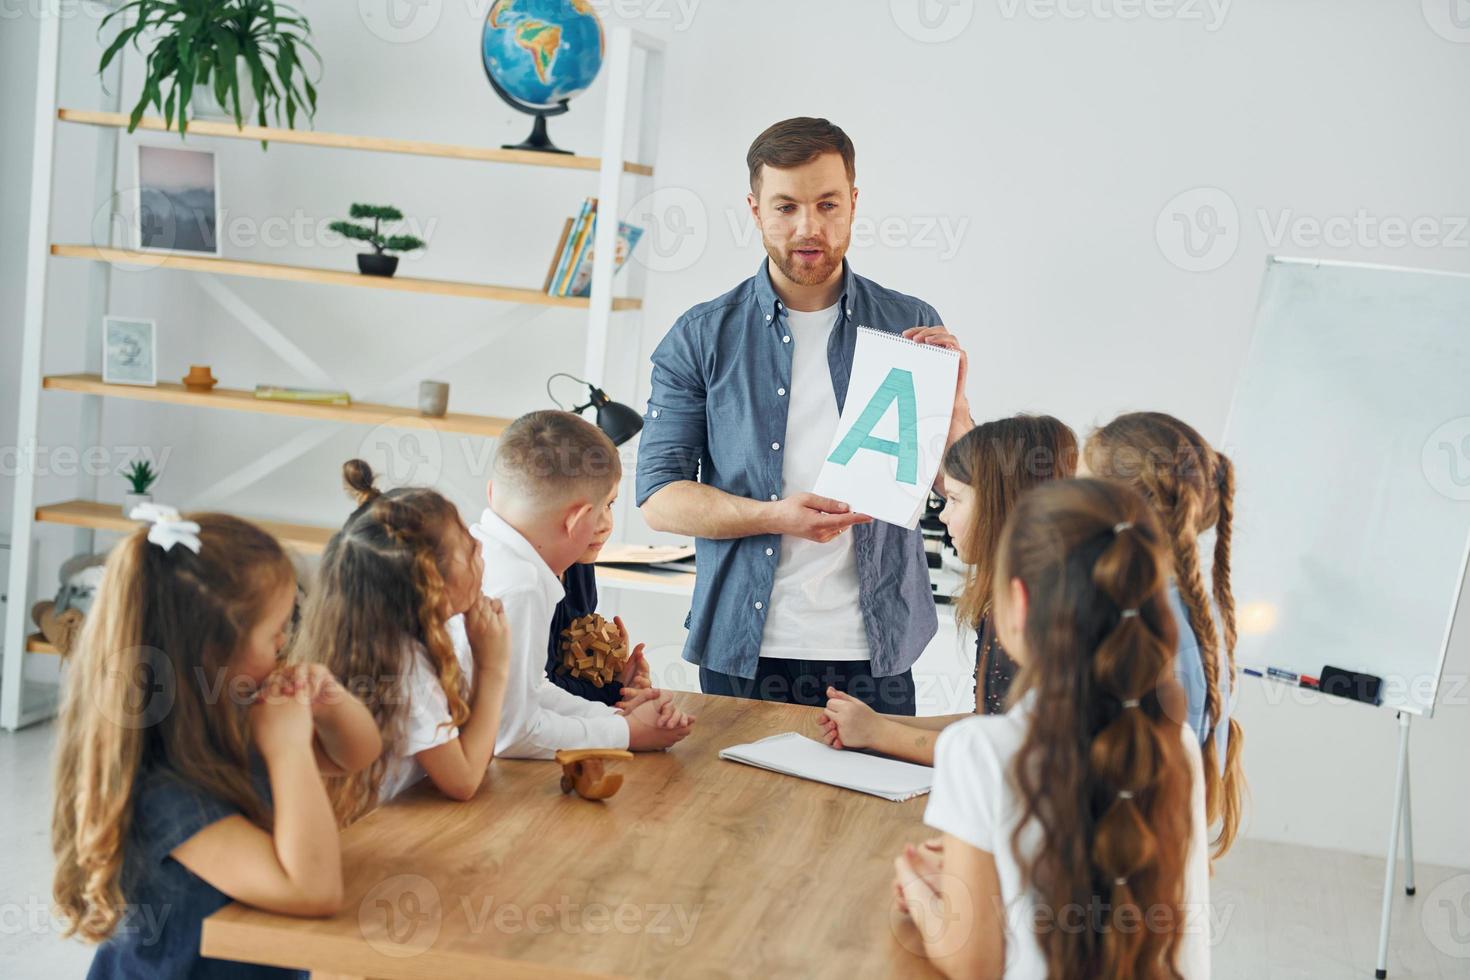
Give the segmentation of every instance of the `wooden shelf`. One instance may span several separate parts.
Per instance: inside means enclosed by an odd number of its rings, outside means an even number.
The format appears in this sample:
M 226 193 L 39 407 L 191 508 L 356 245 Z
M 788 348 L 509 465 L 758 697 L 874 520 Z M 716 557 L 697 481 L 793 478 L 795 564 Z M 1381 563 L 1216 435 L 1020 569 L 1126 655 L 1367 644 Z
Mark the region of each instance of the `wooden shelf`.
M 462 433 L 490 438 L 498 437 L 510 424 L 510 419 L 450 412 L 439 418 L 422 416 L 414 409 L 376 403 L 356 402 L 349 405 L 326 405 L 255 398 L 252 391 L 217 387 L 209 392 L 190 391 L 181 384 L 161 382 L 155 386 L 104 383 L 97 374 L 49 375 L 42 380 L 44 389 L 179 405 L 368 425 L 385 424 L 403 428 L 429 427 L 437 431 Z
M 35 633 L 27 636 L 25 647 L 26 652 L 60 656 L 60 650 L 39 633 Z
M 601 158 L 506 149 L 477 147 L 412 140 L 372 137 L 247 125 L 240 129 L 231 121 L 196 120 L 189 123 L 189 135 L 264 141 L 331 148 L 414 155 L 476 161 L 538 166 L 551 168 L 596 171 L 601 167 Z M 67 122 L 125 129 L 129 121 L 129 114 L 88 111 L 62 108 L 57 110 L 57 119 Z M 161 117 L 145 116 L 139 122 L 137 129 L 162 132 L 173 132 Z M 641 176 L 652 176 L 652 166 L 625 161 L 621 166 L 625 173 Z
M 113 532 L 128 533 L 138 524 L 124 516 L 119 506 L 84 500 L 73 500 L 67 502 L 37 507 L 35 514 L 36 521 Z M 668 594 L 685 595 L 692 593 L 695 577 L 691 573 L 647 571 L 598 565 L 596 573 L 599 586 L 605 589 L 626 589 Z M 275 537 L 286 547 L 306 555 L 314 555 L 322 552 L 336 528 L 297 524 L 248 518 Z
M 398 276 L 384 277 L 346 271 L 202 256 L 182 255 L 87 245 L 51 244 L 51 255 L 60 257 L 252 278 L 291 281 L 427 294 L 434 294 L 495 301 L 578 309 L 590 308 L 590 298 L 552 296 L 535 289 Z M 641 299 L 615 296 L 611 306 L 616 311 L 641 309 Z
M 120 506 L 85 500 L 73 500 L 62 503 L 40 506 L 35 510 L 36 521 L 121 533 L 128 533 L 138 526 L 138 522 L 131 520 L 124 515 Z M 336 529 L 317 526 L 247 518 L 274 536 L 286 547 L 307 554 L 320 554 Z

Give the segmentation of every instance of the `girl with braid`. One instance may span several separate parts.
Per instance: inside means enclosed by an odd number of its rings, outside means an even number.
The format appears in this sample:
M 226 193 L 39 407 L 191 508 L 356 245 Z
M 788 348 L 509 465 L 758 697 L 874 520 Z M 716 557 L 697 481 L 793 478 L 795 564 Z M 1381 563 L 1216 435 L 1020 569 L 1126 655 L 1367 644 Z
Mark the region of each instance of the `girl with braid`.
M 383 756 L 368 769 L 329 785 L 338 819 L 346 823 L 427 776 L 442 794 L 461 801 L 475 796 L 491 760 L 507 681 L 509 632 L 500 603 L 481 594 L 483 567 L 478 547 L 452 503 L 431 489 L 407 487 L 378 492 L 369 464 L 355 458 L 343 466 L 344 482 L 359 505 L 325 549 L 315 587 L 308 598 L 297 649 L 320 662 L 366 701 L 383 736 Z
M 1187 697 L 1187 721 L 1201 742 L 1205 764 L 1207 814 L 1211 825 L 1221 825 L 1213 845 L 1215 858 L 1225 854 L 1238 834 L 1243 808 L 1242 731 L 1232 714 L 1236 688 L 1236 617 L 1230 583 L 1230 557 L 1235 477 L 1230 458 L 1212 448 L 1194 429 L 1176 418 L 1160 413 L 1127 413 L 1092 434 L 1084 447 L 1083 467 L 1089 474 L 1126 484 L 1150 503 L 1169 535 L 1171 561 L 1169 601 L 1177 621 L 1180 641 L 1175 669 Z M 1199 535 L 1212 528 L 1215 536 L 1209 591 L 1201 567 Z
M 1026 492 L 1004 526 L 997 552 L 992 613 L 1004 647 L 1020 666 L 1009 713 L 968 718 L 945 729 L 937 743 L 934 781 L 924 820 L 942 834 L 933 848 L 909 846 L 896 860 L 895 901 L 900 913 L 912 919 L 928 957 L 945 976 L 1027 978 L 1199 978 L 1208 976 L 1208 870 L 1202 767 L 1198 741 L 1165 708 L 1178 694 L 1172 671 L 1177 629 L 1167 600 L 1168 536 L 1140 496 L 1112 482 L 1086 479 L 1053 482 Z

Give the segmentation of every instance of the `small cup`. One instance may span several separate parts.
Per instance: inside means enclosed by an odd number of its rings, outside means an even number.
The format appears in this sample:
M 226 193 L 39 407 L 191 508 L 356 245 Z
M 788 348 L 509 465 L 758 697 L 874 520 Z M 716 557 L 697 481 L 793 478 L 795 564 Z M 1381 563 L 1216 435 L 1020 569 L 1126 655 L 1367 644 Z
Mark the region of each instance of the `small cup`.
M 449 394 L 449 384 L 445 382 L 426 380 L 420 382 L 419 391 L 419 410 L 421 415 L 429 417 L 442 417 L 446 414 Z

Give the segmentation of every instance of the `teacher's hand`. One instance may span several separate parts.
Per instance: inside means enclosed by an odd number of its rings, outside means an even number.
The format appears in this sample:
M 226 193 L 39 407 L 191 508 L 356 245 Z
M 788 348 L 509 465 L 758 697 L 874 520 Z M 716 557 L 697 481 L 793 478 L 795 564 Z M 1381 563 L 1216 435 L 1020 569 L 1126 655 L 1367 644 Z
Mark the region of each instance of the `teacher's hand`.
M 970 415 L 967 397 L 965 393 L 968 368 L 967 356 L 956 337 L 943 326 L 914 327 L 904 331 L 902 336 L 918 343 L 933 345 L 958 352 L 960 356 L 954 409 L 956 416 L 963 412 L 966 419 Z
M 773 533 L 793 536 L 820 543 L 826 543 L 856 524 L 872 523 L 871 516 L 852 513 L 848 505 L 842 502 L 810 493 L 798 493 L 770 504 L 772 518 L 770 524 Z

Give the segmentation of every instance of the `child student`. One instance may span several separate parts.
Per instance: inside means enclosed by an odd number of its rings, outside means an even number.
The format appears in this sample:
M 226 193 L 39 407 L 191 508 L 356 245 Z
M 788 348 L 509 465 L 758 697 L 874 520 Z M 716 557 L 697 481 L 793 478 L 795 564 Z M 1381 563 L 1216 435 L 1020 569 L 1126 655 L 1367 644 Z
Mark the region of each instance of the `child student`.
M 614 682 L 597 687 L 590 679 L 579 677 L 557 670 L 563 663 L 563 634 L 573 622 L 596 611 L 598 600 L 595 570 L 595 562 L 605 542 L 595 540 L 584 553 L 560 578 L 565 595 L 553 611 L 546 668 L 547 678 L 558 687 L 580 697 L 616 707 L 625 706 L 628 698 L 651 687 L 650 673 L 644 654 L 644 644 L 638 644 L 630 653 L 628 660 Z M 629 644 L 628 632 L 620 617 L 614 617 L 614 625 L 621 635 L 623 644 Z
M 1038 487 L 1021 498 L 1003 530 L 997 556 L 992 615 L 1005 648 L 1021 666 L 1010 712 L 958 721 L 940 735 L 925 823 L 942 833 L 937 852 L 910 845 L 896 860 L 895 904 L 917 924 L 926 954 L 947 977 L 1197 978 L 1209 975 L 1208 888 L 1202 770 L 1198 741 L 1164 709 L 1177 694 L 1171 668 L 1177 637 L 1167 598 L 1168 537 L 1146 503 L 1125 487 L 1102 480 L 1065 480 Z
M 1037 485 L 1075 474 L 1078 447 L 1071 428 L 1051 416 L 1019 415 L 978 425 L 954 443 L 945 454 L 942 468 L 945 505 L 939 517 L 946 524 L 960 559 L 970 566 L 956 609 L 958 622 L 975 629 L 977 644 L 976 681 L 976 713 L 1003 714 L 1016 667 L 997 636 L 990 612 L 995 552 L 1001 529 L 1022 493 Z M 829 687 L 829 701 L 818 721 L 825 743 L 840 748 L 867 748 L 926 765 L 933 765 L 935 740 L 942 729 L 967 715 L 907 717 L 881 715 L 848 694 Z
M 58 744 L 52 838 L 56 862 L 53 895 L 67 932 L 100 944 L 88 976 L 162 978 L 294 975 L 283 971 L 200 957 L 201 921 L 233 900 L 287 915 L 324 916 L 339 909 L 343 890 L 338 831 L 320 773 L 356 771 L 376 759 L 381 743 L 369 712 L 323 670 L 278 664 L 297 598 L 294 569 L 274 538 L 250 523 L 224 514 L 200 513 L 183 520 L 173 509 L 147 503 L 131 514 L 148 523 L 115 545 L 68 676 Z
M 500 603 L 480 594 L 481 566 L 479 551 L 453 504 L 432 489 L 407 487 L 378 492 L 370 465 L 356 458 L 343 465 L 343 480 L 358 506 L 326 547 L 303 620 L 299 648 L 349 684 L 372 691 L 369 703 L 386 745 L 381 760 L 365 771 L 333 785 L 333 799 L 340 819 L 349 821 L 427 776 L 440 793 L 464 801 L 476 795 L 492 757 L 506 686 L 510 639 Z
M 1151 504 L 1168 532 L 1172 559 L 1169 597 L 1181 641 L 1175 668 L 1187 698 L 1187 722 L 1200 739 L 1205 763 L 1207 813 L 1211 824 L 1222 821 L 1214 846 L 1214 856 L 1225 854 L 1235 839 L 1243 813 L 1242 727 L 1231 717 L 1235 692 L 1235 609 L 1230 584 L 1230 557 L 1234 485 L 1233 465 L 1227 456 L 1212 449 L 1196 430 L 1176 418 L 1160 413 L 1124 414 L 1088 437 L 1082 464 L 1092 475 L 1125 483 Z M 1213 597 L 1223 631 L 1223 644 L 1201 573 L 1198 535 L 1211 528 L 1216 532 L 1211 572 Z
M 496 744 L 497 755 L 525 758 L 551 758 L 557 749 L 598 748 L 665 749 L 686 736 L 695 719 L 677 710 L 668 697 L 651 688 L 641 691 L 622 709 L 577 697 L 547 681 L 545 641 L 556 605 L 564 593 L 560 578 L 577 559 L 609 537 L 622 468 L 615 447 L 601 431 L 575 414 L 542 410 L 520 417 L 500 436 L 486 510 L 471 532 L 483 544 L 485 594 L 500 596 L 512 634 L 508 692 Z

